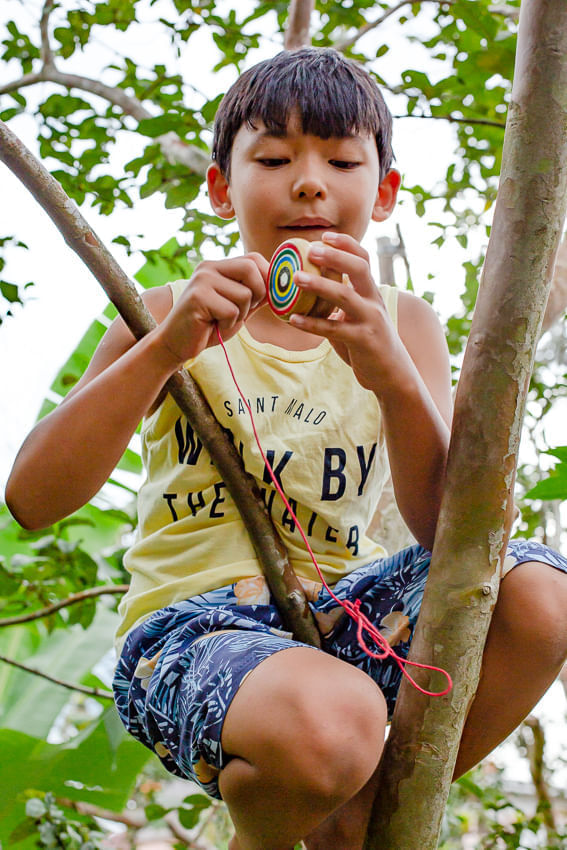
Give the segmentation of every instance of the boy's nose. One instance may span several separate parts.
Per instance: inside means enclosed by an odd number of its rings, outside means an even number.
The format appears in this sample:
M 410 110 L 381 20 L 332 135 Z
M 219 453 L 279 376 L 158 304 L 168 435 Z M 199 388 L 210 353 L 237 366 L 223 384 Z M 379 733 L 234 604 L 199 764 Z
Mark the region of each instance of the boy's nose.
M 299 199 L 304 198 L 308 199 L 317 198 L 324 198 L 326 195 L 326 188 L 324 182 L 315 170 L 306 170 L 297 176 L 292 187 L 292 192 L 294 199 Z

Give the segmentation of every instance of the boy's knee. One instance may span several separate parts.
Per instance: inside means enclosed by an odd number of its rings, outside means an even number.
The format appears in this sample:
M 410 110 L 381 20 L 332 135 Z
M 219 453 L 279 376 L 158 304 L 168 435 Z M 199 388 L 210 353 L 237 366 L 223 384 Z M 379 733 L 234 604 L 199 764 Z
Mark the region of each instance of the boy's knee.
M 306 784 L 305 792 L 333 804 L 338 805 L 350 798 L 369 780 L 376 768 L 382 752 L 387 714 L 384 696 L 369 678 L 362 686 L 343 688 L 344 683 L 337 681 L 335 692 L 323 702 L 310 698 L 304 702 L 298 715 L 301 719 L 298 725 L 296 742 L 299 757 L 302 763 L 302 782 Z
M 348 799 L 362 787 L 374 772 L 382 751 L 387 714 L 384 697 L 371 678 L 361 671 L 327 655 L 308 649 L 300 648 L 277 654 L 261 664 L 239 692 L 228 712 L 223 733 L 223 746 L 228 753 L 246 760 L 257 772 L 257 781 L 267 783 L 316 801 L 318 808 L 330 810 Z
M 502 582 L 499 598 L 494 617 L 495 626 L 504 630 L 515 640 L 534 653 L 540 662 L 555 666 L 561 666 L 567 655 L 567 574 L 546 564 L 533 562 L 519 565 L 506 576 Z

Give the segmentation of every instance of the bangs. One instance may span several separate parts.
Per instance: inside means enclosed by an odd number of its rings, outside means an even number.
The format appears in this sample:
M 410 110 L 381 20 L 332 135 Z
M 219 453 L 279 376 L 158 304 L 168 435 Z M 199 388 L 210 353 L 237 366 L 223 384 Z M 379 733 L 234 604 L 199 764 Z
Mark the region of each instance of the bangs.
M 303 133 L 317 136 L 323 139 L 334 137 L 341 138 L 356 133 L 376 135 L 380 128 L 380 118 L 369 102 L 368 93 L 360 90 L 361 86 L 348 74 L 329 73 L 321 69 L 315 74 L 303 66 L 298 66 L 295 74 L 272 75 L 262 82 L 261 90 L 251 93 L 247 103 L 243 105 L 243 122 L 254 127 L 256 121 L 261 120 L 269 131 L 275 135 L 285 134 L 290 119 L 294 113 L 298 113 Z

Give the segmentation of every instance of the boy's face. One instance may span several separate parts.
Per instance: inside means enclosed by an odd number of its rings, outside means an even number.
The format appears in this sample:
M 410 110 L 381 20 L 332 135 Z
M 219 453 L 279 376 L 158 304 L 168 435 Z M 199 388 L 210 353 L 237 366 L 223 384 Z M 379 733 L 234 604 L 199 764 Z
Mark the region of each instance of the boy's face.
M 388 217 L 394 206 L 400 179 L 397 171 L 391 171 L 380 184 L 378 155 L 374 136 L 354 134 L 348 137 L 324 139 L 303 133 L 296 117 L 289 122 L 286 135 L 280 137 L 269 134 L 262 122 L 258 121 L 256 129 L 243 125 L 235 137 L 232 151 L 230 184 L 221 174 L 216 163 L 210 166 L 208 174 L 209 196 L 214 210 L 220 217 L 228 219 L 236 216 L 246 252 L 257 251 L 269 260 L 278 245 L 289 238 L 301 237 L 311 241 L 321 238 L 322 233 L 329 230 L 349 234 L 360 242 L 371 219 L 379 221 Z

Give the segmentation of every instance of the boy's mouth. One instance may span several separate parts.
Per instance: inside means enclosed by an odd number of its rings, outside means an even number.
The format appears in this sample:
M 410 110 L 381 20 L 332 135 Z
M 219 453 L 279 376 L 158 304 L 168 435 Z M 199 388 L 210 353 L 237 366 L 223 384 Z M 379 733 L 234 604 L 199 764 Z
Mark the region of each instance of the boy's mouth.
M 308 218 L 310 217 L 302 217 L 287 224 L 282 227 L 283 230 L 310 231 L 324 231 L 333 227 L 332 223 L 324 218 L 318 217 Z

